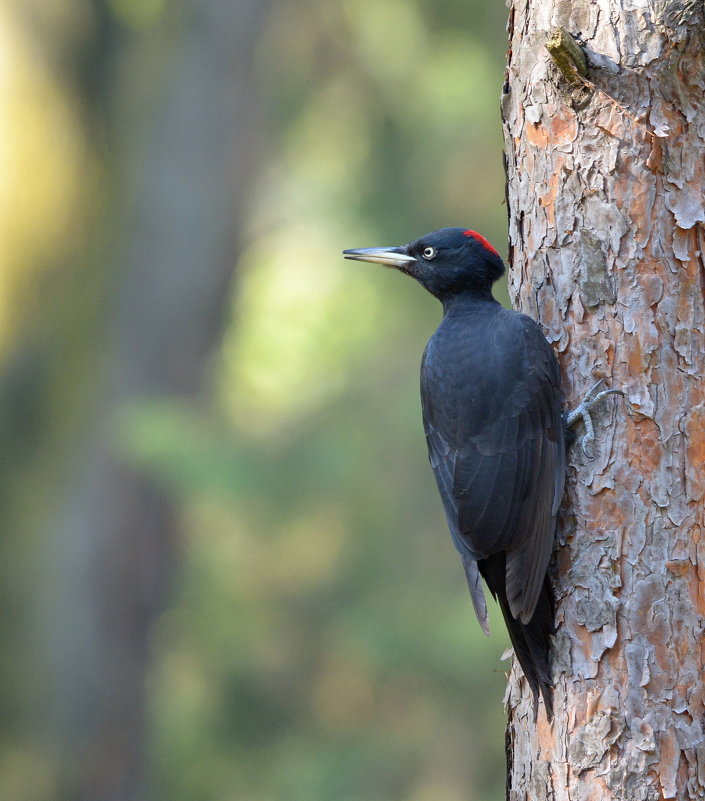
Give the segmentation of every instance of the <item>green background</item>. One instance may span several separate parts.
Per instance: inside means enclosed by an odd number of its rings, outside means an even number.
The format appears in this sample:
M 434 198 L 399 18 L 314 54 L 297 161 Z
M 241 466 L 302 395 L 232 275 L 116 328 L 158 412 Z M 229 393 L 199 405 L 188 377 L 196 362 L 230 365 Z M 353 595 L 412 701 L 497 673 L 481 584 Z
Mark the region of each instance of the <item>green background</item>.
M 264 132 L 254 185 L 247 197 L 229 324 L 209 366 L 208 394 L 193 402 L 164 395 L 125 409 L 122 439 L 125 459 L 166 488 L 176 510 L 180 534 L 169 600 L 154 627 L 147 688 L 149 782 L 155 799 L 175 801 L 497 801 L 504 796 L 504 650 L 509 642 L 493 604 L 489 640 L 477 624 L 427 461 L 418 400 L 418 371 L 423 346 L 440 318 L 440 306 L 411 281 L 378 266 L 343 261 L 342 248 L 400 244 L 443 225 L 477 228 L 504 254 L 507 236 L 499 104 L 504 65 L 506 8 L 483 0 L 281 0 L 267 17 L 255 64 Z M 129 98 L 161 70 L 169 49 L 174 5 L 168 0 L 5 2 L 0 7 L 0 47 L 6 54 L 0 89 L 4 118 L 0 175 L 0 357 L 9 387 L 16 378 L 8 372 L 33 329 L 50 324 L 77 340 L 97 297 L 112 291 L 73 261 L 67 243 L 80 237 L 93 204 L 110 205 L 110 152 L 101 149 L 100 127 L 82 117 L 72 69 L 79 72 L 93 5 L 133 48 L 121 91 Z M 60 798 L 56 735 L 49 726 L 40 655 L 42 609 L 51 602 L 42 570 L 52 550 L 46 522 L 64 499 L 65 485 L 57 479 L 56 446 L 71 399 L 55 389 L 50 377 L 29 394 L 50 409 L 49 422 L 34 439 L 20 426 L 26 403 L 4 405 L 2 473 L 11 492 L 2 505 L 5 621 L 0 669 L 0 798 L 36 801 Z M 74 288 L 58 301 L 45 290 L 72 278 Z M 56 70 L 47 51 L 59 52 L 71 69 Z M 80 346 L 100 358 L 99 344 L 84 338 Z M 85 373 L 77 374 L 74 387 L 90 383 Z

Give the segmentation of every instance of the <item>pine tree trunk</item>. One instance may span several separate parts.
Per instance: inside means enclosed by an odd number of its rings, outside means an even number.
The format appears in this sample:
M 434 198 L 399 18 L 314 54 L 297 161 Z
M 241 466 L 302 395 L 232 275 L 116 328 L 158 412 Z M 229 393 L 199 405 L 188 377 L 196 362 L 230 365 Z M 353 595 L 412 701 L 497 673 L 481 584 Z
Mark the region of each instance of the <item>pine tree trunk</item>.
M 624 401 L 611 399 L 597 416 L 594 460 L 583 455 L 579 441 L 572 447 L 555 564 L 557 628 L 553 655 L 556 717 L 551 727 L 542 711 L 534 725 L 530 693 L 521 675 L 514 669 L 508 690 L 507 795 L 510 800 L 549 800 L 705 798 L 704 674 L 705 664 L 705 514 L 705 255 L 705 18 L 702 1 L 514 1 L 510 7 L 508 68 L 503 97 L 510 229 L 510 290 L 516 307 L 538 319 L 561 360 L 568 405 L 573 406 L 598 377 L 625 391 Z M 576 37 L 587 59 L 586 81 L 575 76 L 581 62 L 567 55 L 562 72 L 544 47 L 560 27 Z

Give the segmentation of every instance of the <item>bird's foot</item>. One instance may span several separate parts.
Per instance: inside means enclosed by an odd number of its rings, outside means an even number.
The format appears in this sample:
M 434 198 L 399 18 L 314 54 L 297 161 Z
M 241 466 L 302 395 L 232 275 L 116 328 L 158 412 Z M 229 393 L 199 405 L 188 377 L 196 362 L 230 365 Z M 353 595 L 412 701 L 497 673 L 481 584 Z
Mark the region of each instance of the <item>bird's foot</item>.
M 590 459 L 594 458 L 594 454 L 592 450 L 591 446 L 595 438 L 594 433 L 594 428 L 590 412 L 598 404 L 605 398 L 610 395 L 624 395 L 624 391 L 617 389 L 601 389 L 605 384 L 604 379 L 599 379 L 588 391 L 583 398 L 580 404 L 571 412 L 566 416 L 566 423 L 567 427 L 572 427 L 577 421 L 582 420 L 584 424 L 586 432 L 581 441 L 581 445 L 584 453 Z

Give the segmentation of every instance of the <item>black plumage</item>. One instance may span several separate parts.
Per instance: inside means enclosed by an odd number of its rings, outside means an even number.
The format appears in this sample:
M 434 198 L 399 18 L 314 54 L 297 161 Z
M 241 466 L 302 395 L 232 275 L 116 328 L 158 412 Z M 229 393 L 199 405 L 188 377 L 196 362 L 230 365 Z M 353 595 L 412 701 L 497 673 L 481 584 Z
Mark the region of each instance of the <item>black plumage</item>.
M 550 718 L 553 712 L 548 647 L 554 619 L 552 591 L 546 576 L 553 546 L 556 516 L 562 495 L 565 475 L 565 443 L 559 368 L 556 357 L 536 322 L 524 315 L 504 308 L 492 298 L 491 286 L 504 272 L 503 262 L 491 245 L 474 231 L 447 227 L 401 247 L 343 251 L 346 258 L 384 263 L 412 276 L 443 303 L 443 320 L 427 344 L 421 367 L 421 392 L 423 419 L 430 459 L 455 547 L 461 556 L 476 613 L 484 630 L 488 632 L 487 609 L 479 576 L 483 577 L 501 609 L 517 657 L 537 702 L 540 691 Z

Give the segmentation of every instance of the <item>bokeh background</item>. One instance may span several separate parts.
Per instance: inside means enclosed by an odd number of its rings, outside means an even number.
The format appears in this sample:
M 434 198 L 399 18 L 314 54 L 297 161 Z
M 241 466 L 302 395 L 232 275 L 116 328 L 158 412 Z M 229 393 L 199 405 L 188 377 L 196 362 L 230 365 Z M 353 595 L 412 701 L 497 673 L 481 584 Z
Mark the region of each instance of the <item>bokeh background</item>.
M 342 248 L 402 243 L 443 225 L 472 226 L 506 250 L 499 103 L 506 45 L 504 4 L 470 0 L 0 0 L 0 598 L 0 799 L 22 801 L 496 801 L 504 797 L 503 696 L 506 637 L 495 613 L 489 640 L 477 625 L 427 464 L 418 401 L 418 367 L 424 344 L 439 319 L 439 305 L 404 277 L 379 267 L 342 261 Z

